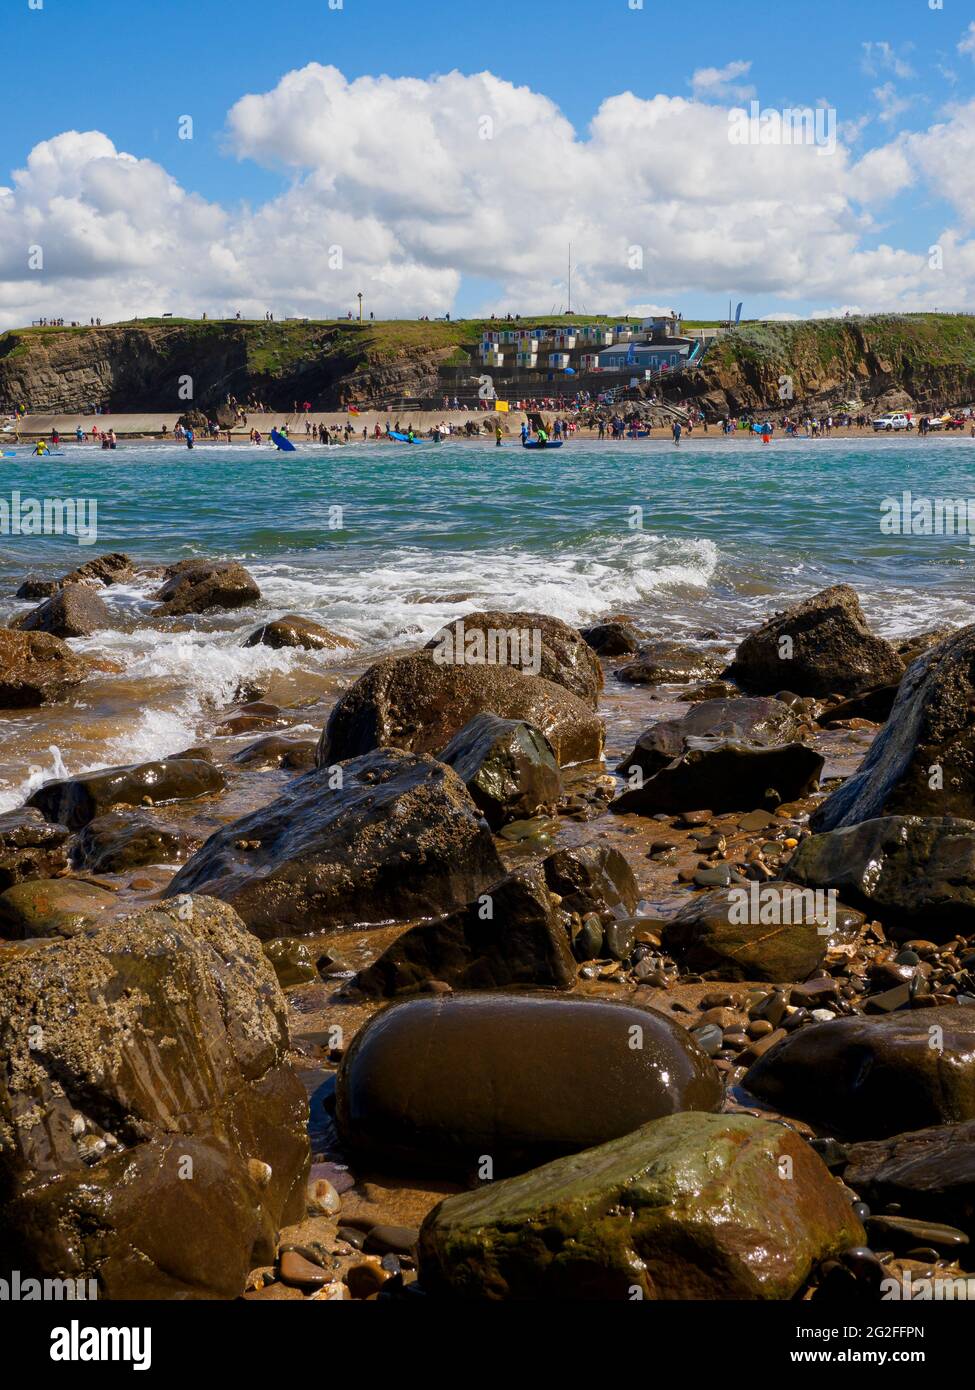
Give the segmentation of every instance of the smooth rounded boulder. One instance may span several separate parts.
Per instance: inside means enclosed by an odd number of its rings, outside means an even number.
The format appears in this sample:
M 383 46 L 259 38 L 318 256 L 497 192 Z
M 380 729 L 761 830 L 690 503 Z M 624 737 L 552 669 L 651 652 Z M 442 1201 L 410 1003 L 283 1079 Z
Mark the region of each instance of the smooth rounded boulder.
M 275 801 L 217 831 L 174 877 L 167 894 L 202 891 L 232 904 L 251 930 L 263 938 L 311 934 L 336 928 L 438 916 L 471 901 L 505 875 L 491 834 L 461 781 L 451 769 L 429 757 L 387 748 L 302 775 L 289 783 Z
M 856 592 L 849 585 L 839 584 L 823 590 L 771 618 L 741 642 L 726 675 L 750 693 L 773 695 L 784 688 L 804 696 L 823 696 L 833 693 L 848 696 L 901 680 L 903 663 L 890 643 L 870 632 Z
M 53 780 L 43 785 L 28 798 L 27 805 L 37 807 L 49 820 L 59 822 L 76 831 L 117 805 L 140 806 L 198 799 L 224 789 L 224 779 L 219 769 L 202 758 L 168 758 L 145 763 L 104 769 L 70 778 Z
M 716 1110 L 724 1088 L 717 1069 L 686 1031 L 666 1016 L 625 1004 L 589 998 L 514 993 L 421 997 L 394 1004 L 372 1018 L 356 1036 L 342 1061 L 337 1084 L 337 1118 L 342 1144 L 361 1167 L 387 1172 L 420 1171 L 471 1172 L 490 1160 L 495 1176 L 521 1170 L 620 1136 L 653 1119 L 684 1110 Z
M 785 1114 L 821 1125 L 837 1136 L 856 1140 L 883 1138 L 906 1130 L 975 1119 L 975 1009 L 961 1006 L 938 1006 L 873 1017 L 851 1016 L 803 1027 L 789 1035 L 752 1065 L 742 1083 L 745 1089 Z
M 419 1239 L 419 1278 L 425 1292 L 453 1299 L 528 1300 L 788 1300 L 796 1296 L 817 1264 L 865 1241 L 864 1230 L 844 1190 L 809 1144 L 788 1127 L 748 1115 L 685 1113 L 660 1118 L 603 1145 L 552 1162 L 523 1174 L 445 1199 L 424 1220 Z
M 478 714 L 488 710 L 501 718 L 523 722 L 537 728 L 550 744 L 561 765 L 600 758 L 603 744 L 603 724 L 582 699 L 549 680 L 528 675 L 507 665 L 451 664 L 436 660 L 437 652 L 427 650 L 377 662 L 344 693 L 334 708 L 321 737 L 318 754 L 319 767 L 385 746 L 423 753 L 437 753 Z

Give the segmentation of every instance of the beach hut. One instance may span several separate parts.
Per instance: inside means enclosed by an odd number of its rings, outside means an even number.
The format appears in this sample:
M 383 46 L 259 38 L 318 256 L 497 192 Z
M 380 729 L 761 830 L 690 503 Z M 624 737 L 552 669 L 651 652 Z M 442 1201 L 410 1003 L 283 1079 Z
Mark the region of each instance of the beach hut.
M 580 354 L 580 368 L 584 371 L 599 371 L 599 354 L 594 352 Z
M 519 350 L 516 356 L 516 362 L 518 367 L 527 368 L 535 368 L 537 365 L 538 357 L 537 352 L 525 350 Z
M 571 351 L 577 346 L 577 335 L 565 332 L 560 332 L 555 335 L 555 344 L 557 349 L 561 351 Z
M 553 352 L 548 355 L 548 366 L 554 370 L 564 370 L 568 368 L 570 359 L 568 353 L 562 352 Z

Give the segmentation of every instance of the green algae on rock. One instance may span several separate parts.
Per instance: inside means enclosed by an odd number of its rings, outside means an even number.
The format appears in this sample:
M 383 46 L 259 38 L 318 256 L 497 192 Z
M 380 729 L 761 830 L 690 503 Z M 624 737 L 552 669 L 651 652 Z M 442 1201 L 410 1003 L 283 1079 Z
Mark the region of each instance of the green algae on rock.
M 535 1300 L 542 1299 L 792 1299 L 817 1263 L 865 1240 L 863 1229 L 844 1190 L 804 1139 L 784 1125 L 746 1115 L 684 1113 L 657 1119 L 615 1140 L 475 1191 L 446 1198 L 424 1220 L 419 1241 L 420 1282 L 425 1291 L 450 1297 Z

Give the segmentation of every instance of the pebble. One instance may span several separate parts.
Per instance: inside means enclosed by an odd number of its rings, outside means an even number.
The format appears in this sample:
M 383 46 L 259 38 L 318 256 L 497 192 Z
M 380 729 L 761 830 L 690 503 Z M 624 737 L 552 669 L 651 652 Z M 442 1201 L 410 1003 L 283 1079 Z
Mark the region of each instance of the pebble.
M 818 1022 L 824 1022 L 833 1021 L 837 1015 L 831 1010 L 824 1008 L 816 1008 L 811 1011 L 811 1018 Z
M 363 1300 L 378 1292 L 391 1276 L 382 1266 L 380 1260 L 374 1256 L 370 1256 L 365 1261 L 349 1268 L 346 1275 L 345 1281 L 353 1299 Z
M 307 1205 L 310 1211 L 317 1214 L 329 1216 L 337 1214 L 341 1207 L 341 1197 L 331 1182 L 323 1178 L 310 1180 L 307 1186 Z
M 750 1039 L 757 1039 L 766 1036 L 774 1031 L 773 1024 L 766 1019 L 756 1019 L 750 1021 L 747 1027 L 747 1034 Z
M 766 1036 L 750 1042 L 743 1055 L 743 1060 L 755 1061 L 787 1036 L 785 1029 L 777 1028 Z
M 707 1055 L 713 1057 L 721 1050 L 725 1039 L 721 1028 L 712 1024 L 706 1024 L 692 1029 L 691 1033 L 700 1046 Z
M 418 1228 L 412 1227 L 380 1224 L 371 1228 L 362 1247 L 366 1253 L 383 1255 L 412 1256 L 415 1251 L 419 1236 Z
M 676 818 L 678 826 L 688 828 L 707 825 L 713 820 L 713 813 L 709 810 L 684 811 Z
M 731 865 L 724 864 L 716 866 L 697 870 L 693 876 L 694 883 L 703 887 L 726 887 L 730 885 L 731 879 Z
M 322 1267 L 313 1263 L 295 1250 L 286 1250 L 280 1255 L 279 1272 L 281 1280 L 285 1283 L 297 1288 L 318 1288 L 330 1281 L 330 1276 Z
M 337 1238 L 342 1241 L 355 1250 L 361 1250 L 365 1241 L 365 1232 L 351 1227 L 339 1225 L 337 1234 Z
M 870 1236 L 901 1249 L 909 1245 L 927 1245 L 939 1250 L 954 1251 L 969 1244 L 969 1238 L 963 1231 L 951 1226 L 891 1215 L 871 1216 L 866 1223 Z

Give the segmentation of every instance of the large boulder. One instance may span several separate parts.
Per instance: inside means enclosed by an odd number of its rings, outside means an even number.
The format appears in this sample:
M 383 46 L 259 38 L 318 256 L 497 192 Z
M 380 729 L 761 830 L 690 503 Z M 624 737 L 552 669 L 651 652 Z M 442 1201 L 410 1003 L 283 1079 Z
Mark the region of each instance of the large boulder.
M 552 811 L 561 794 L 561 778 L 557 761 L 549 742 L 539 730 L 521 721 L 503 719 L 485 710 L 464 726 L 438 755 L 439 759 L 457 772 L 492 829 L 498 830 L 508 821 L 530 817 L 540 810 Z
M 244 648 L 263 644 L 273 649 L 298 648 L 309 650 L 326 650 L 338 648 L 352 648 L 355 644 L 348 639 L 332 632 L 320 624 L 299 615 L 288 614 L 282 617 L 263 624 L 252 632 L 243 642 Z
M 911 929 L 936 939 L 946 939 L 958 931 L 969 935 L 975 923 L 975 822 L 954 817 L 887 816 L 804 838 L 785 871 L 790 880 L 813 889 L 835 888 L 844 898 L 892 927 Z
M 46 581 L 30 575 L 18 589 L 15 597 L 25 599 L 48 598 L 66 585 L 81 584 L 96 588 L 126 581 L 133 576 L 133 566 L 130 556 L 116 552 L 92 558 L 60 578 Z
M 224 789 L 224 779 L 219 769 L 202 758 L 169 758 L 146 763 L 110 768 L 69 778 L 48 782 L 32 794 L 26 804 L 39 808 L 46 817 L 76 830 L 118 805 L 138 806 L 198 799 Z
M 565 1157 L 521 1175 L 443 1200 L 427 1217 L 421 1229 L 419 1247 L 420 1284 L 427 1292 L 455 1298 L 534 1300 L 787 1300 L 796 1296 L 816 1264 L 864 1242 L 864 1231 L 844 1190 L 810 1146 L 791 1129 L 754 1116 L 685 1113 L 660 1118 L 595 1149 Z
M 862 914 L 839 905 L 830 910 L 829 900 L 786 884 L 772 882 L 763 884 L 753 881 L 747 885 L 710 892 L 690 902 L 662 928 L 663 946 L 689 969 L 722 980 L 758 980 L 784 984 L 804 981 L 820 968 L 829 947 L 854 941 L 865 919 Z
M 82 867 L 96 874 L 124 872 L 132 868 L 145 865 L 174 863 L 186 858 L 201 842 L 201 838 L 178 826 L 165 824 L 148 813 L 126 813 L 110 812 L 88 822 L 79 833 L 74 850 L 75 861 Z
M 417 752 L 437 753 L 476 715 L 487 710 L 504 719 L 522 721 L 538 729 L 548 740 L 561 764 L 597 759 L 602 754 L 603 724 L 583 700 L 552 681 L 527 675 L 506 665 L 453 665 L 435 660 L 436 653 L 427 650 L 377 662 L 345 692 L 334 708 L 321 738 L 318 757 L 320 767 L 382 747 L 395 747 Z
M 885 727 L 878 734 L 860 768 L 817 809 L 810 822 L 815 830 L 830 830 L 887 815 L 951 815 L 975 819 L 975 624 L 959 630 L 920 657 L 905 674 Z
M 562 918 L 548 890 L 542 870 L 536 867 L 517 870 L 467 906 L 432 922 L 421 924 L 406 931 L 370 966 L 358 974 L 355 983 L 364 994 L 389 997 L 416 992 L 437 980 L 458 989 L 484 990 L 520 986 L 567 988 L 575 982 L 576 969 Z
M 97 884 L 78 879 L 62 877 L 54 879 L 31 879 L 14 885 L 0 894 L 0 937 L 14 939 L 41 937 L 68 937 L 100 926 L 102 920 L 118 913 L 117 894 Z
M 203 560 L 186 560 L 167 568 L 164 573 L 164 583 L 153 596 L 160 605 L 152 611 L 154 616 L 180 616 L 203 613 L 215 610 L 233 610 L 255 604 L 261 596 L 259 587 L 249 572 L 236 562 L 218 562 Z
M 453 665 L 502 664 L 541 677 L 572 692 L 594 709 L 604 680 L 601 664 L 580 632 L 555 617 L 535 612 L 482 611 L 466 615 L 445 626 L 427 645 L 427 650 L 438 652 L 441 660 Z
M 471 901 L 505 874 L 490 833 L 456 773 L 433 758 L 385 748 L 329 768 L 311 771 L 291 782 L 274 802 L 216 832 L 175 876 L 168 893 L 202 891 L 231 903 L 250 929 L 263 938 L 316 933 L 339 927 L 438 916 Z
M 24 807 L 0 816 L 0 892 L 16 884 L 32 879 L 48 879 L 68 869 L 68 858 L 65 846 L 69 833 L 65 827 L 48 823 L 36 808 Z
M 852 1016 L 806 1026 L 790 1034 L 756 1061 L 743 1079 L 744 1088 L 784 1113 L 823 1126 L 839 1136 L 854 1139 L 880 1139 L 904 1130 L 975 1119 L 975 1010 L 958 1006 L 940 1006 L 876 1016 Z
M 65 585 L 38 607 L 15 620 L 12 625 L 16 630 L 48 633 L 61 638 L 72 638 L 88 636 L 97 631 L 112 628 L 115 624 L 109 609 L 91 586 L 79 582 Z
M 88 660 L 72 651 L 62 639 L 45 633 L 24 633 L 0 628 L 0 709 L 35 707 L 64 699 L 76 689 L 93 668 Z
M 625 1004 L 572 996 L 470 993 L 416 998 L 393 1005 L 372 1018 L 356 1036 L 342 1061 L 337 1084 L 337 1120 L 343 1145 L 360 1163 L 381 1171 L 473 1171 L 490 1158 L 495 1175 L 517 1171 L 619 1136 L 652 1119 L 686 1109 L 714 1110 L 720 1102 L 723 1088 L 717 1070 L 688 1033 L 666 1016 Z
M 674 813 L 707 807 L 716 813 L 738 810 L 773 809 L 780 803 L 794 801 L 816 789 L 825 759 L 805 744 L 796 742 L 768 748 L 730 739 L 693 739 L 685 752 L 644 781 L 638 768 L 628 773 L 629 788 L 609 805 L 614 813 L 632 812 L 647 815 Z
M 975 1236 L 975 1120 L 959 1124 L 935 1126 L 879 1140 L 865 1141 L 848 1146 L 848 1163 L 843 1174 L 843 1180 L 876 1210 L 882 1210 L 889 1204 L 898 1203 L 903 1210 L 920 1219 L 958 1225 L 971 1236 Z
M 634 661 L 617 669 L 617 678 L 624 683 L 645 685 L 684 684 L 717 676 L 725 666 L 725 662 L 717 658 L 713 653 L 670 640 L 662 640 L 641 646 Z
M 738 698 L 706 700 L 695 703 L 682 717 L 658 721 L 642 733 L 632 752 L 619 763 L 617 771 L 626 778 L 637 767 L 645 778 L 652 776 L 688 750 L 696 739 L 722 739 L 746 743 L 757 748 L 780 746 L 796 740 L 800 723 L 792 708 L 776 698 Z
M 0 961 L 0 1190 L 1 1263 L 30 1277 L 96 1279 L 100 1296 L 114 1299 L 231 1298 L 241 1294 L 248 1269 L 273 1259 L 277 1228 L 303 1216 L 308 1154 L 306 1097 L 289 1063 L 285 1005 L 271 965 L 228 907 L 203 899 L 188 899 L 137 913 L 96 933 L 51 946 L 43 942 Z
M 751 693 L 772 694 L 785 688 L 800 695 L 823 696 L 832 693 L 849 695 L 900 680 L 904 667 L 891 644 L 870 632 L 856 592 L 848 585 L 831 586 L 781 613 L 775 615 L 741 641 L 727 675 Z

